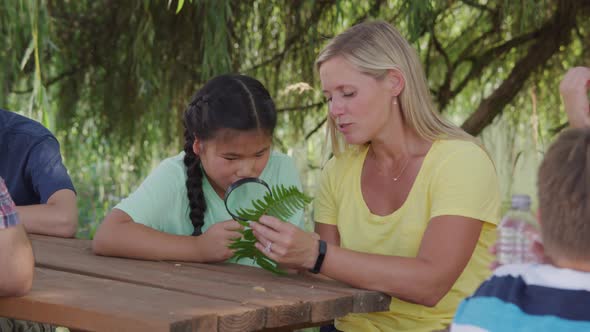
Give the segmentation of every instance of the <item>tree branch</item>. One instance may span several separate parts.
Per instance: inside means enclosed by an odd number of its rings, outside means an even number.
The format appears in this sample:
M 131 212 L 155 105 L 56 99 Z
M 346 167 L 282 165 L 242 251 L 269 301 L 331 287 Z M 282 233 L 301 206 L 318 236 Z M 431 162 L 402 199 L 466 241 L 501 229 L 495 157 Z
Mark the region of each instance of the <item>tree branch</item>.
M 589 7 L 590 5 L 585 2 L 579 2 L 571 0 L 565 0 L 559 2 L 555 13 L 552 19 L 541 28 L 534 44 L 530 46 L 527 54 L 517 62 L 506 80 L 488 97 L 482 101 L 475 112 L 463 123 L 462 128 L 469 133 L 473 135 L 478 135 L 487 125 L 491 123 L 496 116 L 501 113 L 505 106 L 512 101 L 531 74 L 546 64 L 551 57 L 558 51 L 561 45 L 565 45 L 571 42 L 571 33 L 576 21 L 576 12 L 585 6 Z
M 42 83 L 43 86 L 46 87 L 58 82 L 63 79 L 73 75 L 77 73 L 81 67 L 82 66 L 77 66 L 67 71 L 63 72 L 55 77 L 50 79 L 45 82 Z M 12 93 L 19 94 L 24 94 L 33 92 L 33 88 L 28 88 L 30 89 L 22 90 L 13 90 L 9 91 Z
M 437 97 L 439 101 L 439 107 L 443 110 L 448 102 L 451 88 L 451 80 L 453 76 L 454 72 L 454 68 L 447 53 L 445 51 L 438 39 L 433 28 L 431 31 L 431 39 L 435 48 L 444 58 L 447 70 L 445 76 L 444 82 L 443 83 L 438 90 Z
M 450 91 L 447 95 L 440 95 L 438 100 L 440 109 L 443 110 L 449 102 L 452 99 L 460 93 L 470 81 L 480 76 L 485 68 L 492 62 L 498 59 L 498 58 L 514 48 L 524 44 L 539 37 L 540 33 L 540 29 L 536 31 L 520 36 L 514 38 L 485 52 L 480 57 L 471 57 L 463 59 L 458 59 L 455 66 L 459 66 L 460 63 L 464 61 L 471 61 L 471 68 L 465 77 L 459 82 L 455 88 Z
M 277 112 L 285 112 L 290 111 L 303 110 L 313 108 L 317 108 L 324 105 L 326 103 L 322 102 L 320 102 L 316 103 L 302 106 L 295 106 L 280 108 L 277 109 Z
M 430 54 L 431 54 L 432 46 L 432 38 L 429 38 L 428 40 L 425 58 L 425 73 L 427 77 L 430 77 L 431 57 Z
M 319 8 L 312 10 L 312 14 L 308 21 L 303 25 L 286 40 L 283 50 L 269 58 L 243 71 L 245 72 L 249 72 L 274 62 L 281 60 L 285 55 L 297 42 L 303 35 L 303 32 L 314 25 L 309 22 L 316 22 L 320 18 L 323 13 L 325 8 L 329 5 L 333 4 L 334 1 L 317 1 L 318 7 Z
M 384 1 L 382 0 L 376 0 L 368 10 L 367 12 L 366 12 L 355 20 L 355 21 L 351 26 L 364 22 L 369 16 L 377 16 L 379 13 L 380 8 Z
M 318 123 L 311 131 L 306 134 L 304 139 L 306 140 L 308 139 L 315 133 L 325 124 L 327 120 L 327 115 L 323 120 Z

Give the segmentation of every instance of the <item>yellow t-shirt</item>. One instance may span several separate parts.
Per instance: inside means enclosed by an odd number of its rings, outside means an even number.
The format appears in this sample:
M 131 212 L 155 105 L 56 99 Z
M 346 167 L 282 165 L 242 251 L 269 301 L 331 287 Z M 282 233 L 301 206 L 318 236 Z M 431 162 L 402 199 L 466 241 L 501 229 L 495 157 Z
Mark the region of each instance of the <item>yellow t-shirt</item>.
M 459 302 L 474 291 L 490 274 L 488 267 L 492 259 L 487 249 L 495 240 L 495 228 L 499 220 L 500 206 L 499 186 L 494 166 L 485 151 L 472 142 L 457 140 L 436 140 L 429 150 L 406 200 L 398 210 L 387 216 L 372 215 L 365 202 L 361 191 L 360 178 L 368 147 L 364 147 L 357 151 L 351 151 L 329 161 L 323 171 L 314 204 L 314 218 L 316 222 L 337 225 L 340 235 L 341 247 L 361 252 L 408 257 L 416 257 L 425 230 L 433 216 L 455 215 L 473 218 L 485 221 L 480 237 L 471 259 L 463 272 L 450 291 L 436 306 L 431 308 L 393 298 L 389 312 L 361 314 L 350 314 L 336 321 L 336 328 L 345 331 L 429 331 L 443 328 L 451 322 Z

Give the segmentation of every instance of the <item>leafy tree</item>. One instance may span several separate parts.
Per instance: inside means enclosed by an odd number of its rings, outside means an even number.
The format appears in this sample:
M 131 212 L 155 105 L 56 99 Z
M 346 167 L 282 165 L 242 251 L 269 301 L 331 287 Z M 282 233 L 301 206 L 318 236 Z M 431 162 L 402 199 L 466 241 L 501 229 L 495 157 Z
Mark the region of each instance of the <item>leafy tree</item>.
M 132 1 L 0 0 L 0 30 L 6 43 L 0 50 L 0 105 L 38 119 L 55 131 L 62 141 L 69 169 L 84 169 L 89 175 L 76 175 L 84 188 L 99 187 L 99 201 L 114 201 L 126 194 L 149 169 L 152 162 L 180 150 L 182 133 L 179 119 L 190 96 L 210 77 L 225 72 L 240 72 L 257 77 L 270 89 L 281 113 L 277 141 L 279 148 L 301 154 L 307 170 L 319 167 L 323 126 L 326 114 L 314 65 L 315 57 L 327 39 L 356 23 L 369 19 L 382 19 L 392 23 L 413 43 L 422 58 L 438 109 L 473 135 L 477 135 L 500 117 L 514 129 L 533 128 L 535 139 L 543 143 L 564 126 L 557 85 L 566 69 L 590 60 L 590 2 L 573 0 L 389 0 L 343 1 L 325 0 L 188 0 Z M 97 190 L 91 189 L 85 198 L 93 201 Z

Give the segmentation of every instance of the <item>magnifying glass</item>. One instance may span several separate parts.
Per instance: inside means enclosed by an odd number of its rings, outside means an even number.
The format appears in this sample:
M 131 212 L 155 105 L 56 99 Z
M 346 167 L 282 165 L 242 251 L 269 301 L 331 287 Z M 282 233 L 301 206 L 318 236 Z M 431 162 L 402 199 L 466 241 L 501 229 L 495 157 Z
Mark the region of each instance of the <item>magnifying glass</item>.
M 249 221 L 256 220 L 260 217 L 256 211 L 260 206 L 259 202 L 264 202 L 265 197 L 272 198 L 272 192 L 270 187 L 263 179 L 251 177 L 241 179 L 231 184 L 226 191 L 224 197 L 224 202 L 226 210 L 235 221 L 237 221 L 246 226 Z

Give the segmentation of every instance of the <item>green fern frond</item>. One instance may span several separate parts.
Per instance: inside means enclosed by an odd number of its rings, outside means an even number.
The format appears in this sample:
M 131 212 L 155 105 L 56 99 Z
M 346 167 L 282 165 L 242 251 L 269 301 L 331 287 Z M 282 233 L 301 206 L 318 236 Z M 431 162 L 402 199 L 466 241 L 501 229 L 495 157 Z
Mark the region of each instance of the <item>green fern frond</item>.
M 282 220 L 287 219 L 293 215 L 312 201 L 312 199 L 303 193 L 295 186 L 285 187 L 281 185 L 276 185 L 271 188 L 271 192 L 266 194 L 262 199 L 253 200 L 252 204 L 254 208 L 244 209 L 240 209 L 237 211 L 237 215 L 247 220 L 256 221 L 263 215 L 273 216 Z
M 303 193 L 295 186 L 286 187 L 282 185 L 275 185 L 271 189 L 263 198 L 252 201 L 253 208 L 243 209 L 239 209 L 236 214 L 241 218 L 254 222 L 258 222 L 259 218 L 263 215 L 267 215 L 272 216 L 284 221 L 291 217 L 299 210 L 303 208 L 313 200 Z M 283 270 L 279 269 L 277 263 L 271 259 L 267 257 L 255 247 L 256 240 L 250 228 L 241 231 L 242 237 L 233 241 L 228 247 L 235 250 L 233 257 L 237 261 L 243 258 L 250 258 L 259 266 L 278 275 L 286 274 Z M 239 222 L 244 226 L 248 226 L 248 222 Z

